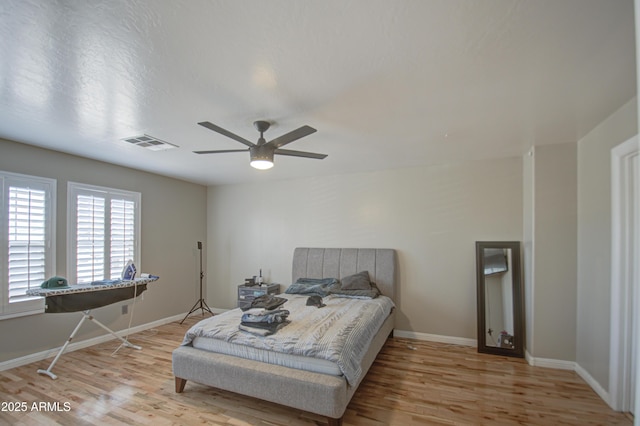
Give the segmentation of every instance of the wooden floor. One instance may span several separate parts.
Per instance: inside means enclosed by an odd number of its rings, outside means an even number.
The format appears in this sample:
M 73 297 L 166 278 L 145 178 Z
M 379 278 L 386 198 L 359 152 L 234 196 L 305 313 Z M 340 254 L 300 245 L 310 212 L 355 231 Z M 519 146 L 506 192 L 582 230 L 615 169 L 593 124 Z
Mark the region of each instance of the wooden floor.
M 187 328 L 201 317 L 193 315 L 182 326 L 177 322 L 130 336 L 130 341 L 143 347 L 141 351 L 123 348 L 113 355 L 119 344 L 113 341 L 65 354 L 54 368 L 58 380 L 36 374 L 36 368 L 47 368 L 51 359 L 0 372 L 0 424 L 23 425 L 78 425 L 91 424 L 180 425 L 203 424 L 242 425 L 311 425 L 324 423 L 323 417 L 188 382 L 183 394 L 175 394 L 171 365 L 171 352 L 180 343 Z M 460 425 L 464 424 L 603 425 L 632 425 L 631 419 L 610 409 L 575 372 L 531 367 L 523 360 L 476 353 L 475 348 L 394 338 L 389 339 L 352 400 L 344 417 L 344 425 Z

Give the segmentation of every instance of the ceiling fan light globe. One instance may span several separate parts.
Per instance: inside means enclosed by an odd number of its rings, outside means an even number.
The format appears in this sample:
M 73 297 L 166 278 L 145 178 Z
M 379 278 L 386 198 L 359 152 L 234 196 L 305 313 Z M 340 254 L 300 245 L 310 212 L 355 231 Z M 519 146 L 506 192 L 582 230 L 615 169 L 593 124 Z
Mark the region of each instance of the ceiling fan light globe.
M 273 162 L 268 160 L 256 159 L 258 160 L 252 160 L 250 163 L 251 166 L 259 170 L 265 170 L 269 169 L 273 167 Z
M 263 170 L 270 169 L 273 165 L 274 149 L 268 146 L 262 145 L 256 145 L 250 148 L 250 165 L 256 169 Z

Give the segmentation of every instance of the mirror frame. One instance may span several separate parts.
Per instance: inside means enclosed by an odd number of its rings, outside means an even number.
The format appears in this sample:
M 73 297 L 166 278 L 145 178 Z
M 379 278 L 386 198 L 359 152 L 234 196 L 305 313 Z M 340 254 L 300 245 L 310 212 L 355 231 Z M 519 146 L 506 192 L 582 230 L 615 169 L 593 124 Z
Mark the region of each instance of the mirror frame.
M 524 328 L 524 295 L 521 272 L 521 246 L 519 241 L 504 241 L 500 242 L 488 241 L 476 241 L 476 248 L 477 299 L 477 332 L 478 352 L 524 358 L 525 329 Z M 514 322 L 514 349 L 503 348 L 492 346 L 487 346 L 485 332 L 486 327 L 485 306 L 485 289 L 484 258 L 483 253 L 485 248 L 506 249 L 512 249 L 512 264 L 510 267 L 512 273 Z

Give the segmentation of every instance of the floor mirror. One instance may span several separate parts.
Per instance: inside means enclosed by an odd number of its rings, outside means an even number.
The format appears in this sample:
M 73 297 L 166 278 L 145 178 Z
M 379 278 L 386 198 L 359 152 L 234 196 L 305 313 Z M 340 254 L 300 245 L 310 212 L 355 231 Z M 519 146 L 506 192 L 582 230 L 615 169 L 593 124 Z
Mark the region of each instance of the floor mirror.
M 524 357 L 524 318 L 523 289 L 521 275 L 521 255 L 520 242 L 514 241 L 501 242 L 485 241 L 477 241 L 476 246 L 477 288 L 477 327 L 478 352 L 496 354 L 517 357 Z

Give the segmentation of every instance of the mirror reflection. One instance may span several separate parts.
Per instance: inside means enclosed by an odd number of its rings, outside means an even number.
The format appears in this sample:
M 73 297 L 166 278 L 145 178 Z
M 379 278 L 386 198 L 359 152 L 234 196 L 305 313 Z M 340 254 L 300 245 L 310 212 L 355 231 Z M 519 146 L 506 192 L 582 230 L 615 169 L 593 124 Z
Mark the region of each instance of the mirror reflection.
M 476 242 L 478 327 L 478 352 L 498 354 L 519 357 L 524 357 L 524 324 L 523 297 L 522 285 L 520 275 L 520 242 Z
M 491 346 L 509 349 L 514 349 L 513 340 L 514 333 L 513 298 L 513 281 L 510 267 L 512 254 L 511 249 L 495 248 L 487 248 L 483 249 L 484 267 L 485 299 L 485 309 L 486 333 L 485 340 L 487 346 Z

